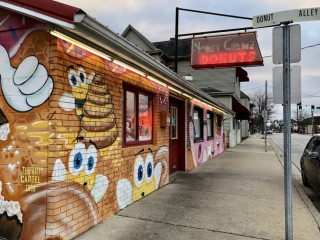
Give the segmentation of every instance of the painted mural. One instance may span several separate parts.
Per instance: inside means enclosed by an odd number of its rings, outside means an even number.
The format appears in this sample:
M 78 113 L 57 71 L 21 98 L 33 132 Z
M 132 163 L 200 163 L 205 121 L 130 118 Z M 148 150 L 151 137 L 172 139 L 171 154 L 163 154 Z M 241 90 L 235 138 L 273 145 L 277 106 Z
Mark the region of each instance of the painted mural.
M 189 148 L 192 153 L 188 155 L 192 160 L 193 165 L 187 169 L 191 170 L 200 165 L 214 157 L 220 154 L 224 151 L 223 128 L 220 123 L 217 127 L 217 121 L 214 125 L 215 129 L 214 139 L 207 139 L 207 112 L 208 110 L 212 111 L 212 109 L 203 104 L 199 102 L 191 102 L 190 108 L 189 125 L 188 132 L 189 136 L 188 141 Z M 204 123 L 203 132 L 203 141 L 195 143 L 194 140 L 194 133 L 193 110 L 195 105 L 201 107 L 204 111 L 203 119 Z
M 121 136 L 122 128 L 123 86 L 124 82 L 139 86 L 155 94 L 154 108 L 154 116 L 156 120 L 161 109 L 168 109 L 168 90 L 150 80 L 68 42 L 55 38 L 43 30 L 43 24 L 0 9 L 1 32 L 6 34 L 7 38 L 0 34 L 1 89 L 0 100 L 0 238 L 9 239 L 70 239 L 92 227 L 102 220 L 168 183 L 168 129 L 160 129 L 158 119 L 153 125 L 157 134 L 157 145 L 151 145 L 123 148 Z
M 131 181 L 127 179 L 120 179 L 117 184 L 117 199 L 119 207 L 122 209 L 134 202 L 139 200 L 143 197 L 158 189 L 161 181 L 163 181 L 162 186 L 168 176 L 168 165 L 169 150 L 167 146 L 162 146 L 153 156 L 151 150 L 145 157 L 142 157 L 142 152 L 144 152 L 144 149 L 140 150 L 137 156 L 136 156 L 134 165 L 132 171 L 133 173 Z

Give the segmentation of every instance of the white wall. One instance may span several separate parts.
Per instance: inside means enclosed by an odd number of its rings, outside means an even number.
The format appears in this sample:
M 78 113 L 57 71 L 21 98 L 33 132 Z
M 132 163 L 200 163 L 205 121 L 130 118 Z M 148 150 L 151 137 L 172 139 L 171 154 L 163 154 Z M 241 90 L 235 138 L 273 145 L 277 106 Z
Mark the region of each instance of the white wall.
M 236 132 L 237 140 L 237 144 L 240 144 L 241 142 L 241 125 L 240 121 L 236 120 Z

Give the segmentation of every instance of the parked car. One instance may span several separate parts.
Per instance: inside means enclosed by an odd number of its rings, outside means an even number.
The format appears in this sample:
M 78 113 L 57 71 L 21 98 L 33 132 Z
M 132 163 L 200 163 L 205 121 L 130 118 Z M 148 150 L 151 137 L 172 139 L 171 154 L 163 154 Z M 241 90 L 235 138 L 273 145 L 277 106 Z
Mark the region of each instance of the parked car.
M 267 134 L 272 134 L 273 132 L 270 128 L 268 131 L 267 129 Z
M 317 134 L 310 139 L 303 153 L 300 161 L 301 169 L 302 181 L 304 186 L 310 187 L 311 186 L 320 196 L 320 160 L 319 156 L 320 152 L 320 134 Z

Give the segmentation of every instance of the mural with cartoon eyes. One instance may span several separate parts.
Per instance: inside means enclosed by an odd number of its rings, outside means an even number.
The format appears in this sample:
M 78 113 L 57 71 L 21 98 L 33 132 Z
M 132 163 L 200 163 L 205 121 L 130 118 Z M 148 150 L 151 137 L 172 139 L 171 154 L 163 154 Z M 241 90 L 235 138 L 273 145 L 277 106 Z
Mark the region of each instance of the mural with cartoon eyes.
M 72 181 L 80 184 L 84 186 L 89 190 L 91 195 L 94 199 L 96 203 L 101 199 L 106 192 L 108 187 L 108 179 L 105 175 L 96 174 L 95 171 L 97 164 L 97 159 L 98 155 L 96 147 L 94 145 L 90 145 L 87 150 L 82 142 L 75 144 L 75 145 L 70 154 L 68 161 L 68 171 L 65 167 L 61 160 L 62 159 L 57 159 L 55 163 L 52 178 L 53 181 Z
M 168 164 L 169 151 L 168 147 L 163 146 L 159 149 L 155 155 L 154 159 L 150 152 L 146 155 L 145 160 L 140 154 L 135 158 L 135 162 L 133 172 L 133 184 L 127 179 L 122 179 L 118 181 L 117 186 L 117 199 L 120 209 L 122 209 L 134 202 L 139 200 L 145 196 L 158 189 L 159 186 L 162 179 L 166 178 L 168 175 L 168 171 L 167 162 Z
M 112 100 L 108 87 L 104 78 L 99 74 L 92 72 L 89 74 L 86 73 L 83 67 L 81 67 L 76 71 L 73 66 L 68 66 L 68 79 L 69 83 L 72 88 L 72 94 L 63 94 L 60 99 L 59 102 L 60 107 L 66 111 L 71 111 L 75 109 L 79 118 L 81 121 L 81 129 L 78 136 L 84 143 L 92 143 L 99 149 L 107 147 L 113 144 L 117 137 L 117 129 Z
M 73 65 L 72 65 L 67 68 L 68 76 L 69 83 L 72 88 L 72 97 L 74 98 L 74 102 L 77 114 L 81 120 L 83 116 L 83 112 L 82 110 L 83 106 L 86 101 L 87 92 L 88 92 L 89 85 L 92 81 L 93 78 L 95 74 L 92 72 L 88 77 L 83 67 L 79 67 L 77 71 L 75 70 Z

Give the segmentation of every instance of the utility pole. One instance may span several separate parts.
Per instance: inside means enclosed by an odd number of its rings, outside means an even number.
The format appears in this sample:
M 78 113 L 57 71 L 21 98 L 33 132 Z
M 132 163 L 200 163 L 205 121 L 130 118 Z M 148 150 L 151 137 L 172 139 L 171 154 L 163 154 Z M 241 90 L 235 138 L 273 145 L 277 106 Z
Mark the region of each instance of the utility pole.
M 265 107 L 264 122 L 265 138 L 265 152 L 267 152 L 267 128 L 266 130 L 267 126 L 267 81 L 265 81 L 265 104 L 264 109 Z

